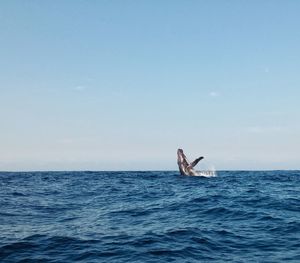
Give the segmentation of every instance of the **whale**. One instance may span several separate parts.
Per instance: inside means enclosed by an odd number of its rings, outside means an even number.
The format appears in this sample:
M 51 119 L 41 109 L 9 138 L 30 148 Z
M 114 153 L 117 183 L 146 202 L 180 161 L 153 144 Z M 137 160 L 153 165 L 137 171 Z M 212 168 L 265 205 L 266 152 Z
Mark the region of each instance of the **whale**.
M 194 176 L 198 176 L 199 174 L 198 172 L 194 170 L 194 168 L 198 163 L 200 161 L 205 158 L 202 156 L 196 159 L 192 162 L 190 163 L 184 153 L 182 149 L 178 149 L 177 152 L 177 162 L 180 174 L 183 175 Z

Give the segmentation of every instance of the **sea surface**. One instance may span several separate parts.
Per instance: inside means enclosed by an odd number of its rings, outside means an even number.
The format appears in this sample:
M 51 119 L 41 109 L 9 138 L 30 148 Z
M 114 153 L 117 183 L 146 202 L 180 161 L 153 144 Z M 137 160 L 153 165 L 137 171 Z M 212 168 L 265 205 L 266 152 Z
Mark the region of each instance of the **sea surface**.
M 182 176 L 177 172 L 86 172 L 0 172 L 0 262 L 134 262 L 285 262 L 300 262 L 300 171 L 217 171 L 217 177 L 210 178 Z

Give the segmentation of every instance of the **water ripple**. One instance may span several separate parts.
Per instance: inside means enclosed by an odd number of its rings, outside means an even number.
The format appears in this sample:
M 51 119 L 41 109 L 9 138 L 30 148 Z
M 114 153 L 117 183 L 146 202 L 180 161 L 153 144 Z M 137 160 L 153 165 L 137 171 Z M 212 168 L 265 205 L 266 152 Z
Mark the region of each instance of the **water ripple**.
M 164 262 L 300 262 L 300 252 L 300 204 L 299 193 L 300 171 L 284 171 L 254 172 L 242 171 L 234 172 L 228 171 L 218 172 L 218 177 L 212 178 L 187 177 L 179 176 L 177 172 L 45 172 L 23 173 L 0 173 L 0 262 Z

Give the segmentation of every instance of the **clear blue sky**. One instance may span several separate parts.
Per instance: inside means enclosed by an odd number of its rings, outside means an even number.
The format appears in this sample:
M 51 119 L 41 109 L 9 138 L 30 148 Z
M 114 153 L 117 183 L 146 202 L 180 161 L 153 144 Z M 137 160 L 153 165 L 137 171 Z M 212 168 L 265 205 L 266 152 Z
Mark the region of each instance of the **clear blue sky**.
M 300 169 L 300 72 L 300 1 L 172 1 L 91 1 L 18 1 L 8 0 L 0 2 L 0 170 L 145 170 L 176 169 L 176 149 L 181 146 L 192 159 L 202 155 L 206 157 L 199 165 L 199 169 L 213 166 L 217 169 Z

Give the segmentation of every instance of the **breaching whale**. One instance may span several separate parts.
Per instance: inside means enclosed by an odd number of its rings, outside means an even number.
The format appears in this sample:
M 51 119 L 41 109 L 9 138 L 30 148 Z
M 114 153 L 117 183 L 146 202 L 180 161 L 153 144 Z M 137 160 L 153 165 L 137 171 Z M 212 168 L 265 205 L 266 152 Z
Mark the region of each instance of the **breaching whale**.
M 179 169 L 181 175 L 188 175 L 195 176 L 199 175 L 193 168 L 197 165 L 200 160 L 204 159 L 204 157 L 200 157 L 194 160 L 193 162 L 189 163 L 182 149 L 178 149 L 177 152 L 177 162 Z

